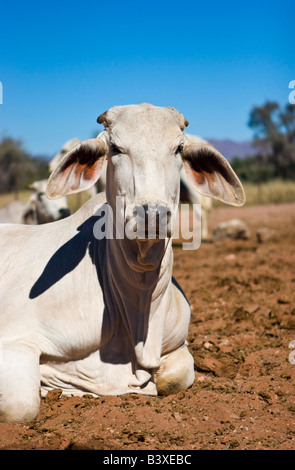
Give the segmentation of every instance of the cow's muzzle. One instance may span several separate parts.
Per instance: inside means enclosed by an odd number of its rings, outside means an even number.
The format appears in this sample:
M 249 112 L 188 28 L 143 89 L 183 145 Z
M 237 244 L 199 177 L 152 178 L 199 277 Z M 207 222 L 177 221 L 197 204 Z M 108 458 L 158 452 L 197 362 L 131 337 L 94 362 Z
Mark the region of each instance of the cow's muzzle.
M 142 204 L 134 204 L 132 208 L 132 217 L 130 213 L 127 220 L 136 238 L 141 239 L 161 239 L 172 236 L 172 226 L 171 222 L 172 214 L 171 210 L 165 204 L 159 203 L 146 203 Z
M 66 208 L 62 208 L 58 210 L 59 214 L 59 219 L 62 219 L 70 216 L 71 214 L 71 213 L 70 209 Z

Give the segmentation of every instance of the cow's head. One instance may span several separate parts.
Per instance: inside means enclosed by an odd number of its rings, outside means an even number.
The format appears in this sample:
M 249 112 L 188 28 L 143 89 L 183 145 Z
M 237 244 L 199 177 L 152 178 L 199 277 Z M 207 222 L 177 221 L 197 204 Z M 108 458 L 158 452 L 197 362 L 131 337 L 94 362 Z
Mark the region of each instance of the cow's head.
M 179 202 L 180 170 L 183 164 L 192 186 L 202 194 L 218 199 L 228 204 L 239 206 L 245 203 L 245 195 L 240 182 L 227 161 L 214 147 L 205 142 L 191 143 L 183 132 L 188 123 L 182 114 L 173 108 L 159 107 L 144 103 L 139 105 L 115 106 L 100 116 L 97 121 L 106 128 L 97 138 L 83 141 L 67 154 L 66 154 L 50 177 L 47 189 L 47 196 L 53 199 L 88 189 L 97 181 L 101 173 L 105 158 L 108 162 L 106 191 L 108 203 L 114 208 L 117 195 L 125 198 L 125 224 L 134 223 L 134 231 L 138 220 L 135 214 L 145 223 L 149 220 L 154 226 L 156 232 L 159 236 L 160 227 L 167 226 L 167 236 L 171 235 L 171 224 L 175 207 Z
M 62 197 L 55 201 L 49 200 L 46 196 L 45 192 L 47 187 L 48 181 L 44 179 L 45 180 L 39 180 L 32 183 L 29 188 L 34 190 L 34 192 L 30 198 L 26 206 L 23 216 L 23 222 L 26 224 L 42 224 L 56 221 L 64 218 L 70 216 L 70 210 L 68 206 L 66 197 Z

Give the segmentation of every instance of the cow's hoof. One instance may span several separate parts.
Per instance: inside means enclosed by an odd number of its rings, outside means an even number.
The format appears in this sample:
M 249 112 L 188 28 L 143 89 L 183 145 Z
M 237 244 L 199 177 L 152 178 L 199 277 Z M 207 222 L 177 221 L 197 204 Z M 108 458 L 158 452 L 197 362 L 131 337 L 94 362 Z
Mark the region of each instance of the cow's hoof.
M 165 379 L 161 378 L 157 381 L 156 386 L 158 394 L 164 396 L 175 394 L 186 388 L 186 386 L 178 381 L 175 377 L 166 377 Z
M 191 386 L 193 384 L 195 376 L 194 371 L 194 361 L 186 346 L 183 347 L 176 350 L 163 357 L 162 357 L 160 366 L 155 375 L 155 382 L 158 394 L 165 396 L 178 393 L 179 391 L 184 390 Z

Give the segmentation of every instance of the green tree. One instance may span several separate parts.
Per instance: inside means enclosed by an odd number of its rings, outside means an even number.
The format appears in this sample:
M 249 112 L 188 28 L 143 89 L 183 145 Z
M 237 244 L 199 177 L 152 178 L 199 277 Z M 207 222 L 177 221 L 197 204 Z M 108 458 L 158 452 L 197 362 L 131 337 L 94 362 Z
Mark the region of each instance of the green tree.
M 250 182 L 258 184 L 264 181 L 274 178 L 275 172 L 273 165 L 270 163 L 264 163 L 262 156 L 258 154 L 254 156 L 247 156 L 243 158 L 235 157 L 231 160 L 231 165 L 234 170 L 239 177 L 243 182 Z
M 29 184 L 36 180 L 46 178 L 48 177 L 48 160 L 41 157 L 32 158 L 23 148 L 21 140 L 16 140 L 9 137 L 4 137 L 0 143 L 0 193 L 15 192 L 15 198 L 17 198 L 19 190 L 27 188 Z
M 267 102 L 261 106 L 255 106 L 251 111 L 248 125 L 254 130 L 254 144 L 257 148 L 262 160 L 263 164 L 269 164 L 273 166 L 275 172 L 275 176 L 285 179 L 295 178 L 295 107 L 287 104 L 282 111 L 277 102 Z

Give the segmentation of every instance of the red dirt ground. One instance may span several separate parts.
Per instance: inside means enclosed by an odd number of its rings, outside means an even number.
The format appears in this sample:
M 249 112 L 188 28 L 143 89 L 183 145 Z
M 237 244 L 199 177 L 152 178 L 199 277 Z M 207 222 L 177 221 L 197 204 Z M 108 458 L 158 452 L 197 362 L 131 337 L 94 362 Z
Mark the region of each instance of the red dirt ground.
M 0 449 L 70 449 L 140 450 L 257 449 L 295 450 L 295 364 L 289 363 L 289 344 L 295 337 L 295 204 L 240 208 L 218 207 L 210 215 L 211 230 L 221 221 L 237 217 L 245 221 L 251 229 L 251 238 L 247 240 L 226 240 L 213 243 L 204 243 L 195 252 L 183 251 L 176 245 L 174 251 L 174 275 L 184 290 L 193 307 L 188 339 L 189 347 L 195 359 L 196 379 L 191 389 L 173 396 L 159 397 L 128 395 L 117 397 L 60 397 L 57 390 L 42 400 L 38 418 L 30 423 L 0 423 Z M 265 226 L 275 230 L 268 240 L 258 243 L 255 230 Z

